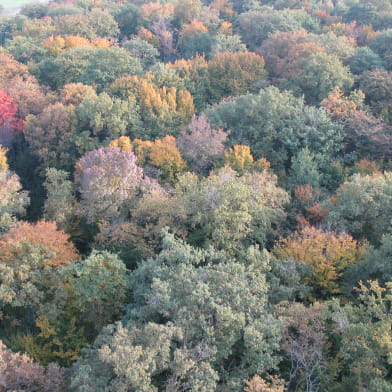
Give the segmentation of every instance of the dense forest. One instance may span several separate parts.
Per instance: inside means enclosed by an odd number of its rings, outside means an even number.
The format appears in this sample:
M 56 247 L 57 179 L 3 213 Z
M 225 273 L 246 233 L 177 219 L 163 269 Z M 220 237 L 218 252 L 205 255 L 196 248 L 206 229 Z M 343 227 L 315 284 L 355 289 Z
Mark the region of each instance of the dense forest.
M 0 392 L 392 392 L 392 4 L 390 0 L 133 0 L 53 0 L 25 5 L 17 15 L 0 15 Z

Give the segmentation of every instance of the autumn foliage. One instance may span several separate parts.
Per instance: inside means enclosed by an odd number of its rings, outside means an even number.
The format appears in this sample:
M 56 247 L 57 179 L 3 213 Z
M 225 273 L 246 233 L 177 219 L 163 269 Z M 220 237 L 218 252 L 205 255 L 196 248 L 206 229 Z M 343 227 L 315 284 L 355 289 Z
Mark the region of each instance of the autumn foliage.
M 48 259 L 48 265 L 53 266 L 63 265 L 72 261 L 80 260 L 80 256 L 74 245 L 69 241 L 69 237 L 63 230 L 58 230 L 55 222 L 39 221 L 34 224 L 26 222 L 20 222 L 1 237 L 0 238 L 0 260 L 11 260 L 14 256 L 20 252 L 24 252 L 23 243 L 27 242 L 33 245 L 39 245 L 45 247 L 48 251 L 52 252 L 52 256 Z
M 274 250 L 277 256 L 282 259 L 289 259 L 309 265 L 312 271 L 312 276 L 306 279 L 308 283 L 324 294 L 331 294 L 339 292 L 339 280 L 347 267 L 356 263 L 361 260 L 365 252 L 365 248 L 359 244 L 350 235 L 343 233 L 340 234 L 328 231 L 324 231 L 307 225 L 301 232 L 297 232 L 289 237 L 278 242 Z

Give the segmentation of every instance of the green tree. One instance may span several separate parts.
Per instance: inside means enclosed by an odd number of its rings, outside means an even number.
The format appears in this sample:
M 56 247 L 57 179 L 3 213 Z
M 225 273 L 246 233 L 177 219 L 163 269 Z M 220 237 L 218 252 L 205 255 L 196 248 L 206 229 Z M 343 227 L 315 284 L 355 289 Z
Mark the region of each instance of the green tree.
M 335 195 L 324 204 L 330 210 L 326 221 L 338 230 L 343 230 L 349 233 L 358 239 L 367 239 L 375 244 L 379 244 L 383 234 L 391 233 L 392 205 L 392 172 L 386 172 L 373 175 L 360 176 L 360 174 L 356 174 L 339 187 Z
M 22 217 L 26 212 L 26 208 L 29 202 L 28 192 L 22 190 L 19 177 L 16 174 L 9 170 L 6 155 L 6 150 L 0 147 L 0 190 L 2 196 L 0 200 L 0 233 L 7 231 L 15 222 L 18 217 Z
M 291 169 L 291 173 L 289 177 L 288 182 L 291 188 L 295 188 L 299 186 L 303 186 L 308 184 L 312 186 L 314 190 L 320 188 L 320 174 L 318 170 L 318 166 L 314 156 L 307 147 L 298 152 L 298 154 L 293 157 L 292 162 Z
M 291 80 L 287 82 L 287 86 L 296 92 L 304 94 L 306 102 L 312 104 L 319 104 L 322 99 L 326 98 L 333 88 L 337 86 L 346 91 L 353 85 L 354 81 L 353 77 L 350 72 L 348 67 L 343 65 L 336 56 L 323 53 L 319 53 L 310 56 L 302 61 L 302 72 Z
M 213 249 L 201 250 L 193 248 L 181 241 L 175 239 L 173 235 L 166 234 L 163 243 L 163 249 L 158 256 L 142 263 L 131 275 L 131 283 L 134 294 L 134 302 L 129 305 L 127 314 L 121 323 L 105 328 L 94 344 L 77 363 L 73 370 L 71 385 L 74 391 L 91 390 L 97 388 L 113 390 L 120 388 L 143 391 L 154 390 L 179 390 L 186 387 L 196 391 L 214 392 L 218 382 L 229 391 L 238 391 L 245 379 L 254 374 L 264 372 L 274 367 L 280 359 L 274 352 L 279 347 L 280 331 L 279 323 L 266 311 L 266 285 L 264 271 L 267 261 L 255 248 L 250 249 L 245 264 L 227 260 L 224 254 Z
M 96 49 L 89 58 L 85 72 L 81 75 L 80 79 L 83 83 L 97 86 L 98 91 L 102 91 L 104 88 L 109 86 L 117 78 L 127 75 L 140 74 L 142 71 L 142 67 L 139 59 L 132 57 L 125 49 L 116 47 L 109 47 L 107 48 Z
M 249 94 L 225 101 L 205 111 L 213 127 L 218 127 L 228 132 L 230 130 L 228 140 L 229 144 L 245 144 L 251 146 L 256 159 L 265 158 L 270 162 L 272 167 L 277 173 L 281 174 L 288 170 L 292 159 L 301 149 L 306 147 L 314 154 L 321 167 L 331 161 L 338 154 L 342 147 L 341 143 L 342 139 L 341 126 L 333 122 L 330 115 L 323 109 L 306 106 L 301 98 L 296 98 L 288 91 L 280 92 L 275 86 L 260 90 L 259 94 Z

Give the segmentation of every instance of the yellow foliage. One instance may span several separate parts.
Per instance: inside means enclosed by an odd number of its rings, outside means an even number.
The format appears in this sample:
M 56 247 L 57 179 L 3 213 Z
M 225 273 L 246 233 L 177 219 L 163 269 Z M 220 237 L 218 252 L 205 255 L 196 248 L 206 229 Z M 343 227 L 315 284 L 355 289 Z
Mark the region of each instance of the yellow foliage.
M 158 2 L 152 3 L 153 2 L 141 5 L 141 9 L 140 13 L 142 18 L 147 21 L 150 22 L 154 20 L 157 20 L 161 18 L 165 19 L 173 15 L 174 11 L 174 5 L 170 3 L 162 4 Z
M 288 238 L 281 240 L 275 247 L 274 252 L 280 259 L 291 259 L 298 262 L 303 262 L 311 268 L 312 276 L 307 278 L 307 282 L 314 287 L 318 289 L 324 294 L 331 294 L 340 292 L 338 281 L 345 269 L 349 266 L 361 260 L 365 252 L 365 248 L 357 243 L 350 235 L 344 233 L 340 234 L 321 230 L 307 225 L 301 232 L 297 232 Z
M 234 145 L 228 150 L 224 153 L 224 164 L 230 167 L 242 175 L 244 172 L 254 170 L 259 171 L 270 170 L 270 164 L 268 160 L 264 158 L 262 158 L 255 162 L 249 146 L 245 145 Z
M 176 141 L 174 137 L 168 135 L 161 139 L 156 139 L 152 147 L 150 155 L 150 161 L 152 165 L 158 167 L 163 171 L 165 180 L 174 181 L 177 175 L 182 172 L 186 170 L 186 165 L 176 145 Z
M 102 37 L 96 37 L 92 42 L 93 45 L 98 48 L 103 48 L 111 46 L 111 42 L 107 39 Z
M 71 83 L 64 85 L 61 91 L 61 95 L 62 103 L 66 105 L 72 104 L 75 105 L 80 105 L 86 97 L 92 97 L 96 96 L 96 92 L 95 92 L 94 88 L 88 85 L 84 85 L 83 83 Z
M 8 170 L 9 166 L 8 165 L 6 154 L 7 153 L 7 149 L 0 147 L 0 169 L 1 171 Z
M 132 145 L 129 137 L 127 136 L 122 136 L 117 139 L 113 140 L 110 144 L 110 146 L 120 148 L 121 151 L 132 151 Z
M 147 165 L 151 165 L 162 170 L 162 174 L 163 180 L 173 182 L 178 174 L 184 172 L 186 168 L 186 164 L 181 155 L 181 154 L 176 145 L 176 139 L 172 136 L 168 135 L 163 138 L 152 141 L 145 141 L 138 139 L 131 141 L 129 137 L 123 136 L 111 142 L 109 146 L 117 147 L 124 151 L 133 151 L 137 158 L 137 164 L 141 166 Z
M 65 41 L 63 37 L 59 36 L 54 36 L 52 35 L 40 43 L 47 49 L 49 55 L 57 56 L 61 51 L 65 49 Z

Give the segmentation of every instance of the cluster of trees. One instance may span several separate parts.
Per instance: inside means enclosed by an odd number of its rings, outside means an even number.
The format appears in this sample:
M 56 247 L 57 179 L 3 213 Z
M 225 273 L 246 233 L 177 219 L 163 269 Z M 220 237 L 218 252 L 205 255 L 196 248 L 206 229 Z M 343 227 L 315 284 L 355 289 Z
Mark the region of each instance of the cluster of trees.
M 385 392 L 392 391 L 392 6 L 388 0 L 275 0 L 125 0 L 55 0 L 25 5 L 17 16 L 0 16 L 0 22 L 9 33 L 0 56 L 0 391 L 94 392 L 98 391 L 293 392 Z

